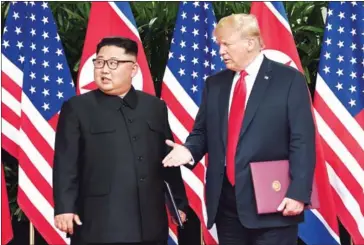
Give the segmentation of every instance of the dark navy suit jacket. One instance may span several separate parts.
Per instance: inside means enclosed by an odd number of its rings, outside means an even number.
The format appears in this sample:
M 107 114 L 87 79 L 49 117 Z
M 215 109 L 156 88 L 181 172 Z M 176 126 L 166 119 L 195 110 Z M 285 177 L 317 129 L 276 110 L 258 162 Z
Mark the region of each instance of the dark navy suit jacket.
M 315 163 L 315 130 L 309 93 L 304 76 L 295 69 L 268 59 L 265 56 L 259 71 L 248 100 L 236 152 L 235 174 L 236 182 L 235 191 L 239 218 L 243 225 L 250 228 L 279 227 L 298 223 L 303 221 L 303 213 L 298 216 L 284 217 L 281 213 L 262 215 L 257 214 L 256 205 L 249 164 L 249 162 L 289 159 L 291 183 L 286 196 L 309 204 L 311 193 Z M 197 162 L 208 152 L 208 163 L 206 179 L 206 200 L 208 219 L 208 228 L 214 224 L 224 177 L 226 152 L 229 97 L 235 71 L 225 70 L 208 78 L 205 85 L 202 101 L 197 115 L 193 129 L 186 141 L 185 145 L 191 152 L 195 161 Z

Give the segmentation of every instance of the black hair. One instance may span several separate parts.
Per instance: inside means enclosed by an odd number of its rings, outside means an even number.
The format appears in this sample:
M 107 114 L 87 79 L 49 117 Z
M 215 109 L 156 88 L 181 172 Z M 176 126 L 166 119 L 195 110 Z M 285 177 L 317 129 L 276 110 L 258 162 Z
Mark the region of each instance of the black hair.
M 101 48 L 105 46 L 114 46 L 122 48 L 125 50 L 125 54 L 129 54 L 134 56 L 137 57 L 138 51 L 138 46 L 136 42 L 134 40 L 127 38 L 119 36 L 115 36 L 113 37 L 106 37 L 101 40 L 100 43 L 98 43 L 96 50 L 96 54 L 98 54 Z

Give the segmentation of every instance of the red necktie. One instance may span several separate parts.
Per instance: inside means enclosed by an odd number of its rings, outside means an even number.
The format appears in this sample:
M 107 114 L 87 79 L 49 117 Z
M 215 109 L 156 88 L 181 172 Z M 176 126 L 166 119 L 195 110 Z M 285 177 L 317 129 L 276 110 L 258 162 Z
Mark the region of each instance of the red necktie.
M 231 104 L 228 123 L 227 148 L 226 165 L 227 171 L 227 175 L 228 179 L 233 186 L 235 185 L 235 161 L 236 149 L 239 137 L 245 110 L 246 92 L 246 86 L 245 77 L 249 74 L 244 70 L 240 72 L 240 77 L 235 86 L 235 87 Z

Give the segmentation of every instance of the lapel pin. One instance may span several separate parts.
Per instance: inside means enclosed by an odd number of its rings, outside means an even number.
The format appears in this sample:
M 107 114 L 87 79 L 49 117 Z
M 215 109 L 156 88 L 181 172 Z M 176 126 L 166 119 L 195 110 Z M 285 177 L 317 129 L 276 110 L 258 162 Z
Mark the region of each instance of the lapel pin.
M 267 80 L 270 78 L 268 76 L 264 76 L 264 79 Z

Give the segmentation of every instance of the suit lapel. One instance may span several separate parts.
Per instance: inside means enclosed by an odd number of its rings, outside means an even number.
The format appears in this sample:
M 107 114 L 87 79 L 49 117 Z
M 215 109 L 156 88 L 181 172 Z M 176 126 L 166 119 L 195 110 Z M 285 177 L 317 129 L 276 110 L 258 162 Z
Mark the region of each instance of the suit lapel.
M 228 70 L 228 74 L 224 80 L 225 81 L 221 81 L 221 85 L 220 90 L 218 104 L 219 102 L 219 116 L 221 131 L 221 135 L 224 147 L 224 152 L 226 148 L 227 133 L 228 117 L 229 100 L 230 98 L 230 93 L 235 73 L 234 71 Z
M 261 101 L 264 97 L 264 93 L 265 93 L 271 79 L 272 79 L 271 68 L 271 61 L 264 57 L 264 59 L 258 73 L 248 100 L 243 121 L 242 129 L 240 133 L 240 139 L 244 134 L 249 126 L 251 122 L 254 117 L 257 110 Z

